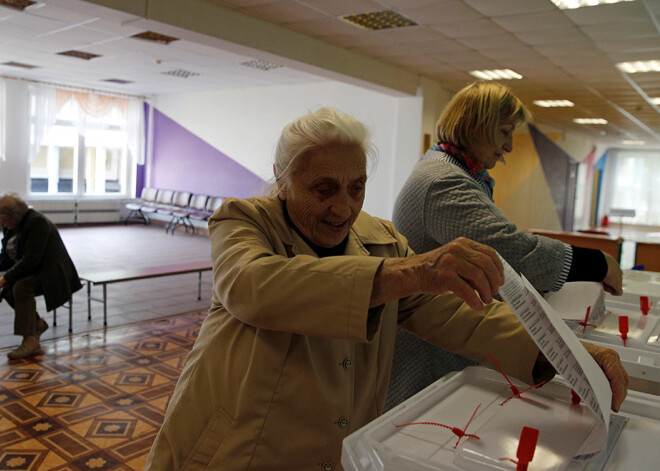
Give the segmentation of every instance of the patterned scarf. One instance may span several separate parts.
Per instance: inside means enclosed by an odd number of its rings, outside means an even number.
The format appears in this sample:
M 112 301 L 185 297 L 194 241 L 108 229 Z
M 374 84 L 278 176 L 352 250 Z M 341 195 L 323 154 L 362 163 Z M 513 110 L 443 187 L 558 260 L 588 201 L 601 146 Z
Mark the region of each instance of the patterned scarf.
M 444 142 L 439 142 L 432 145 L 432 150 L 445 152 L 465 164 L 471 175 L 487 183 L 490 187 L 492 193 L 496 181 L 490 176 L 487 169 L 482 164 L 470 157 L 466 153 L 456 146 L 452 144 Z

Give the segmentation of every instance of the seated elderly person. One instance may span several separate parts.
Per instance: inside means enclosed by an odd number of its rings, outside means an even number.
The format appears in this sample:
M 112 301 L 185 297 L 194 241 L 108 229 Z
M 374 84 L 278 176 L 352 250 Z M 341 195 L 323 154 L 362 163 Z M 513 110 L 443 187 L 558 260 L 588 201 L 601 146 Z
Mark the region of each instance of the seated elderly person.
M 342 439 L 382 414 L 398 325 L 438 344 L 492 366 L 487 350 L 508 373 L 529 383 L 552 377 L 554 371 L 506 304 L 491 299 L 503 282 L 503 269 L 494 249 L 462 238 L 425 254 L 415 255 L 391 223 L 361 212 L 367 177 L 367 156 L 374 152 L 363 124 L 336 110 L 324 108 L 287 124 L 279 140 L 274 167 L 276 187 L 273 196 L 226 200 L 210 219 L 214 281 L 212 305 L 175 389 L 162 426 L 149 455 L 146 470 L 167 470 L 184 468 L 224 470 L 267 469 L 289 470 L 340 469 Z M 626 396 L 627 378 L 615 351 L 595 346 L 591 353 L 610 379 L 613 392 L 612 408 L 617 409 Z
M 3 227 L 2 252 L 0 254 L 0 272 L 7 270 L 0 278 L 0 301 L 3 297 L 15 310 L 14 325 L 14 334 L 23 337 L 21 345 L 8 353 L 9 359 L 18 359 L 41 354 L 40 336 L 48 327 L 46 321 L 37 314 L 35 296 L 44 294 L 47 310 L 53 310 L 71 300 L 72 294 L 82 287 L 77 272 L 55 225 L 38 211 L 31 209 L 17 194 L 7 193 L 0 198 L 0 223 Z

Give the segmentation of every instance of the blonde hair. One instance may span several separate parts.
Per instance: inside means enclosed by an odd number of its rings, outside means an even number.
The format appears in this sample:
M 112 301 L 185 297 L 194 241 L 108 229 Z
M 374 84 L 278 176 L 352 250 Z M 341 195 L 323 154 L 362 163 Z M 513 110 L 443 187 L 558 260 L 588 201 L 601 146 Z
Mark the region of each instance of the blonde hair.
M 12 192 L 6 192 L 0 198 L 0 220 L 4 219 L 8 219 L 16 223 L 20 222 L 23 217 L 27 212 L 29 208 L 28 204 L 16 193 Z
M 284 127 L 276 148 L 274 166 L 276 181 L 272 182 L 271 194 L 277 194 L 277 183 L 283 188 L 287 187 L 290 182 L 291 173 L 295 170 L 296 164 L 300 159 L 327 148 L 336 147 L 352 147 L 360 149 L 371 164 L 375 164 L 376 156 L 376 151 L 370 139 L 368 130 L 360 121 L 344 113 L 330 107 L 323 107 L 316 111 L 303 116 L 291 122 Z
M 513 95 L 508 87 L 497 83 L 487 82 L 476 82 L 467 86 L 454 95 L 445 108 L 436 125 L 436 133 L 439 141 L 451 143 L 463 149 L 476 141 L 495 146 L 500 120 L 512 121 L 516 126 L 531 119 L 531 114 L 519 99 Z

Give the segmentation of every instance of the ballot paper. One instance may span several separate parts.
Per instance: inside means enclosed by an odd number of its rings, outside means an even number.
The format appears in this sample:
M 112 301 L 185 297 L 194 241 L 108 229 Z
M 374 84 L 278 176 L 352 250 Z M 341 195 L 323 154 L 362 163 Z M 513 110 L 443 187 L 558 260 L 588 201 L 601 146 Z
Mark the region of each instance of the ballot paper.
M 581 456 L 598 452 L 606 445 L 610 416 L 611 391 L 609 383 L 604 373 L 563 320 L 524 277 L 519 276 L 507 262 L 500 257 L 504 267 L 505 282 L 498 292 L 511 308 L 545 356 L 557 371 L 569 384 L 600 421 L 578 452 Z

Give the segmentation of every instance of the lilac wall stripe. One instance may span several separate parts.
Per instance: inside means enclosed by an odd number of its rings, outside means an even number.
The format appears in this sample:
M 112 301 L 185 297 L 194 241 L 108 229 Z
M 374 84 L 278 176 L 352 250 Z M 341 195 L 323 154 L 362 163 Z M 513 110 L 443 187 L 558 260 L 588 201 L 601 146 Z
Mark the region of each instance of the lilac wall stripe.
M 261 178 L 245 168 L 229 157 L 154 108 L 153 119 L 153 153 L 150 180 L 150 186 L 163 189 L 169 189 L 216 196 L 224 196 L 249 197 L 259 193 L 264 182 Z

